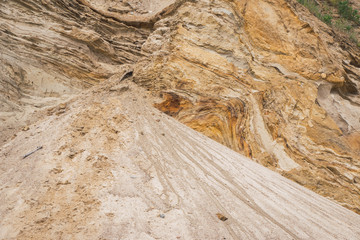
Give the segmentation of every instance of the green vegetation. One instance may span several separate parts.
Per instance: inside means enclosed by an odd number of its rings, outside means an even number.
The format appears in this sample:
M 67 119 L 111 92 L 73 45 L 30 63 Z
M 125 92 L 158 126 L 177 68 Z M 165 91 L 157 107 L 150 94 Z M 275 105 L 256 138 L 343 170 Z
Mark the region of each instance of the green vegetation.
M 351 24 L 348 20 L 340 18 L 341 19 L 337 19 L 334 24 L 334 27 L 339 30 L 343 32 L 350 32 L 353 28 Z
M 299 4 L 300 3 L 309 9 L 309 11 L 317 17 L 324 22 L 329 25 L 331 25 L 333 16 L 327 13 L 322 13 L 324 12 L 317 3 L 313 0 L 298 0 Z
M 360 15 L 359 15 L 357 10 L 355 10 L 349 5 L 349 1 L 339 1 L 337 5 L 339 13 L 342 17 L 348 20 L 353 21 L 358 24 L 360 23 Z
M 327 0 L 331 5 L 337 8 L 338 12 L 342 18 L 352 21 L 357 24 L 360 24 L 360 16 L 358 10 L 353 9 L 348 0 L 342 1 L 344 0 Z
M 360 26 L 360 16 L 358 10 L 353 9 L 348 0 L 345 1 L 341 0 L 330 0 L 324 1 L 319 4 L 319 2 L 315 0 L 298 0 L 298 2 L 305 6 L 313 14 L 322 21 L 347 35 L 351 41 L 355 43 L 360 47 L 360 43 L 358 40 L 358 36 L 354 30 L 354 26 Z M 334 22 L 334 15 L 332 9 L 338 13 L 339 18 L 336 17 L 336 19 Z M 327 4 L 329 2 L 330 6 Z
M 331 25 L 333 17 L 331 15 L 327 14 L 323 15 L 319 18 L 326 23 L 326 24 Z

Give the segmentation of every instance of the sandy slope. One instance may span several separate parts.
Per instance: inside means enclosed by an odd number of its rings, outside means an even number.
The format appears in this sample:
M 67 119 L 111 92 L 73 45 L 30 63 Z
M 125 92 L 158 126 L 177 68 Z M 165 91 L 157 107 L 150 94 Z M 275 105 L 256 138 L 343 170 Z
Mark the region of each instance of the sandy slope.
M 65 111 L 61 109 L 52 109 L 48 118 L 31 126 L 29 131 L 21 133 L 0 149 L 0 239 L 360 239 L 360 216 L 334 203 L 259 165 L 159 112 L 151 106 L 152 97 L 127 80 L 120 84 L 113 81 L 85 92 L 67 103 Z M 24 160 L 23 155 L 33 150 L 38 146 L 44 147 Z M 229 219 L 223 222 L 217 218 L 216 213 L 222 214 Z
M 135 82 L 164 98 L 157 108 L 193 129 L 312 190 L 360 214 L 360 80 L 360 49 L 345 42 L 296 0 L 248 0 L 238 1 L 216 0 L 80 0 L 74 1 L 62 0 L 0 1 L 0 147 L 22 129 L 47 116 L 46 108 L 53 107 L 97 83 L 101 83 L 119 72 L 124 64 L 132 64 Z M 54 115 L 63 110 L 54 108 Z

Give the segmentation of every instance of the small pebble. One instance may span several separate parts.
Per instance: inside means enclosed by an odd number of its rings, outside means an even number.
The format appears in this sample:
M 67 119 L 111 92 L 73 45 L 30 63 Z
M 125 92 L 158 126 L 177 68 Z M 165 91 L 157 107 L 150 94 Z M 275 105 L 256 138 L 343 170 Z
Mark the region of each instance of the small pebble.
M 65 109 L 66 108 L 66 104 L 64 103 L 62 103 L 59 105 L 59 109 Z
M 221 221 L 225 221 L 229 219 L 223 215 L 224 214 L 218 213 L 216 215 Z
M 165 218 L 165 215 L 164 214 L 160 214 L 159 217 L 161 218 Z

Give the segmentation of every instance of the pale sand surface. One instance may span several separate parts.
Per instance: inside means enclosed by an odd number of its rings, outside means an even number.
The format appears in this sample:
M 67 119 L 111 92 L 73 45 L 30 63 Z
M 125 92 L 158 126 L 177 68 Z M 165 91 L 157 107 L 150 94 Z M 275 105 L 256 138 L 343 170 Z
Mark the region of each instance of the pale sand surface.
M 152 104 L 156 99 L 129 81 L 118 84 L 115 80 L 93 88 L 66 103 L 65 113 L 55 111 L 52 115 L 30 126 L 29 131 L 23 132 L 0 149 L 0 239 L 360 239 L 360 216 L 323 197 L 316 194 L 187 127 L 153 108 Z M 23 160 L 22 156 L 39 146 L 44 147 Z M 217 218 L 216 213 L 222 214 L 229 219 L 223 222 Z

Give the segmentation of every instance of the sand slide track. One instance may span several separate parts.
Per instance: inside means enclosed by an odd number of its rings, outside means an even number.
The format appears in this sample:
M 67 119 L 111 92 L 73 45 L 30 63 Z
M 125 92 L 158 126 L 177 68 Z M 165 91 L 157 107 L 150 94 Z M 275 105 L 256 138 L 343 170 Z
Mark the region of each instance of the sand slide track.
M 53 115 L 31 126 L 29 131 L 21 133 L 0 150 L 0 162 L 1 166 L 0 189 L 0 239 L 45 239 L 40 236 L 50 236 L 54 239 L 100 239 L 319 239 L 359 239 L 360 216 L 323 197 L 316 194 L 187 127 L 152 107 L 153 97 L 127 79 L 124 83 L 109 82 L 83 93 L 69 102 L 67 111 L 61 115 Z M 43 143 L 44 148 L 24 160 L 20 157 L 32 148 Z M 216 213 L 222 214 L 229 219 L 224 222 L 217 218 Z M 158 214 L 164 214 L 166 218 L 160 218 Z

